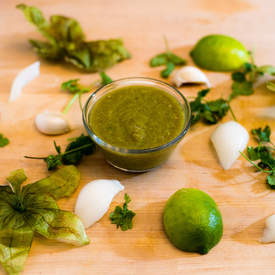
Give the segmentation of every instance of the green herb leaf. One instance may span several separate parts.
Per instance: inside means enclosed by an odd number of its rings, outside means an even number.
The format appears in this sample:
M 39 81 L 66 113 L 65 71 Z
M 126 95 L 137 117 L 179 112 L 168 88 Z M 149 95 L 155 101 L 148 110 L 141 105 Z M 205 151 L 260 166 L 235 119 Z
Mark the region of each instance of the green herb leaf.
M 199 121 L 201 118 L 205 123 L 210 124 L 215 124 L 223 118 L 227 113 L 230 107 L 227 101 L 221 98 L 216 100 L 210 101 L 203 101 L 204 97 L 208 94 L 210 90 L 209 89 L 205 89 L 201 91 L 200 91 L 195 99 L 196 100 L 191 101 L 190 104 L 192 114 L 191 119 L 191 123 L 192 125 Z
M 254 148 L 250 146 L 247 148 L 247 156 L 241 153 L 257 170 L 268 174 L 266 183 L 273 189 L 275 189 L 275 155 L 274 157 L 275 148 L 274 144 L 271 142 L 270 138 L 271 134 L 271 130 L 269 126 L 265 126 L 265 128 L 252 129 L 252 134 L 259 144 L 259 145 Z M 257 161 L 259 163 L 254 163 L 253 161 Z
M 84 155 L 89 155 L 94 153 L 95 151 L 95 145 L 88 135 L 87 136 L 81 135 L 67 145 L 66 149 L 64 154 L 62 154 L 62 162 L 65 164 L 75 164 L 73 165 L 79 164 L 82 159 Z M 69 152 L 73 150 L 77 150 L 75 151 L 69 154 Z
M 113 80 L 103 71 L 104 72 L 100 72 L 101 81 L 101 85 L 105 85 L 110 84 Z
M 240 82 L 238 81 L 234 81 L 232 85 L 232 92 L 229 98 L 229 100 L 233 100 L 232 99 L 237 97 L 241 95 L 248 96 L 254 93 L 253 87 L 253 83 L 249 81 L 244 81 Z
M 246 81 L 246 78 L 244 73 L 242 72 L 235 72 L 233 73 L 232 74 L 232 80 L 238 82 L 242 82 Z
M 267 89 L 268 89 L 273 92 L 275 92 L 275 83 L 269 81 L 269 82 L 266 83 L 266 85 Z
M 41 159 L 45 161 L 47 165 L 48 170 L 53 170 L 62 165 L 63 164 L 72 164 L 76 165 L 80 163 L 84 155 L 89 155 L 95 152 L 95 145 L 89 136 L 84 136 L 82 133 L 82 135 L 78 137 L 73 139 L 73 141 L 68 144 L 64 153 L 61 153 L 61 149 L 59 145 L 58 147 L 54 141 L 54 144 L 55 148 L 58 153 L 57 155 L 50 155 L 46 157 L 40 157 L 24 156 L 25 158 L 34 159 Z
M 161 76 L 164 78 L 168 78 L 169 76 L 175 68 L 175 65 L 173 63 L 169 62 L 166 64 L 166 68 L 165 69 L 161 71 Z
M 150 66 L 153 67 L 161 66 L 166 65 L 166 68 L 161 71 L 161 77 L 166 78 L 170 77 L 169 76 L 175 68 L 175 66 L 184 65 L 186 64 L 186 60 L 176 55 L 170 51 L 167 39 L 164 36 L 164 41 L 166 45 L 166 52 L 159 54 L 153 57 L 150 61 Z
M 267 178 L 267 184 L 273 189 L 275 189 L 275 169 L 274 171 L 273 169 L 272 174 L 268 175 Z
M 171 52 L 166 53 L 168 54 L 168 62 L 170 62 L 174 64 L 176 66 L 185 65 L 187 63 L 186 60 L 177 55 L 176 55 Z
M 3 147 L 9 144 L 9 142 L 8 138 L 4 137 L 4 135 L 0 133 L 0 147 Z
M 132 221 L 134 217 L 136 214 L 132 211 L 128 209 L 128 204 L 129 204 L 131 200 L 128 194 L 125 194 L 124 197 L 125 203 L 124 201 L 123 207 L 117 206 L 115 208 L 114 212 L 110 213 L 110 219 L 112 224 L 116 224 L 117 228 L 119 228 L 120 227 L 122 231 L 125 231 L 133 228 L 133 223 Z
M 269 125 L 265 126 L 265 128 L 261 129 L 263 128 L 252 129 L 252 133 L 254 138 L 259 142 L 270 142 L 270 140 L 271 130 L 269 126 L 267 126 Z
M 165 65 L 169 62 L 168 54 L 166 53 L 162 53 L 160 54 L 159 54 L 154 57 L 150 60 L 150 65 L 151 67 L 155 67 Z

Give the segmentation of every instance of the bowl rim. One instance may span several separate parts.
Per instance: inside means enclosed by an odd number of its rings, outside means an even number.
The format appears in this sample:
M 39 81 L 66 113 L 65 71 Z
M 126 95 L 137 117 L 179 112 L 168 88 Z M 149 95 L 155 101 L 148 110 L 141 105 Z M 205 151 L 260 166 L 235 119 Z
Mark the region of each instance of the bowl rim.
M 187 100 L 180 91 L 168 83 L 157 79 L 146 77 L 128 77 L 124 78 L 120 78 L 106 85 L 101 86 L 92 93 L 87 100 L 82 111 L 82 118 L 84 126 L 89 135 L 92 139 L 97 145 L 106 149 L 120 153 L 133 154 L 140 154 L 156 152 L 167 148 L 175 144 L 183 138 L 190 127 L 191 121 L 191 109 L 189 104 Z M 184 113 L 185 111 L 184 118 L 185 120 L 182 131 L 175 138 L 168 142 L 162 145 L 155 147 L 143 149 L 129 149 L 112 145 L 104 141 L 98 137 L 88 125 L 87 113 L 89 104 L 100 91 L 109 87 L 119 82 L 126 81 L 138 81 L 138 80 L 142 81 L 147 81 L 166 86 L 178 95 L 183 99 L 185 110 L 183 109 Z M 178 99 L 177 100 L 181 105 L 182 103 Z M 130 82 L 128 86 L 132 86 Z

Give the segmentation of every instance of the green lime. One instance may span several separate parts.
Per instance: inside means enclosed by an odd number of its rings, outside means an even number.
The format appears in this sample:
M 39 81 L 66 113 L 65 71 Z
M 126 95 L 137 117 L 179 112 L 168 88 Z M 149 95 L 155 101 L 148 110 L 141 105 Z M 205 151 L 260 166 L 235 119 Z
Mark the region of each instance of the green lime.
M 174 193 L 167 202 L 164 210 L 163 219 L 164 228 L 167 235 L 171 242 L 179 249 L 189 252 L 197 252 L 201 254 L 205 254 L 219 242 L 223 233 L 223 226 L 221 213 L 220 213 L 214 200 L 204 192 L 197 189 L 189 188 L 183 188 Z
M 239 69 L 245 62 L 249 62 L 250 58 L 249 53 L 243 44 L 237 40 L 229 36 L 221 35 L 208 35 L 199 40 L 195 46 L 190 53 L 191 57 L 192 57 L 194 62 L 199 66 L 206 69 L 216 71 L 231 71 Z

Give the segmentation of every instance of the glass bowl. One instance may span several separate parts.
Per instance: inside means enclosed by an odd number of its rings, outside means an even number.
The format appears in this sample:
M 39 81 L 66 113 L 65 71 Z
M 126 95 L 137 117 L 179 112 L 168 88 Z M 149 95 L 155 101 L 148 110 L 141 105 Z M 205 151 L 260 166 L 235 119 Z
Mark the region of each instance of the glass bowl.
M 105 160 L 111 165 L 121 170 L 129 172 L 146 172 L 160 165 L 166 161 L 176 146 L 186 133 L 189 128 L 191 119 L 191 111 L 187 100 L 177 89 L 164 82 L 155 79 L 139 77 L 133 77 L 131 78 L 126 78 L 117 80 L 96 90 L 88 99 L 83 110 L 83 123 L 91 139 L 96 143 L 103 153 Z M 158 88 L 168 93 L 177 99 L 181 106 L 184 117 L 184 121 L 182 129 L 179 135 L 167 143 L 157 147 L 142 149 L 133 149 L 121 148 L 108 143 L 98 137 L 93 130 L 91 125 L 89 125 L 89 113 L 98 99 L 107 94 L 119 88 L 130 86 L 148 86 Z

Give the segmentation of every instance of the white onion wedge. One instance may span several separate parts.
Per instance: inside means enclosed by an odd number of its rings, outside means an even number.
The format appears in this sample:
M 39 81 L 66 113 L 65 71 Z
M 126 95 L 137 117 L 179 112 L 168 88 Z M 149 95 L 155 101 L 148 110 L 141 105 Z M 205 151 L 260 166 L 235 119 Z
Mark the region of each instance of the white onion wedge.
M 42 133 L 48 135 L 58 135 L 63 134 L 69 131 L 70 131 L 70 126 L 63 113 L 58 111 L 51 111 L 45 110 L 37 115 L 35 119 L 35 124 L 38 130 Z
M 260 115 L 262 117 L 273 119 L 275 119 L 275 106 L 272 106 L 268 107 L 264 108 L 264 109 Z
M 266 243 L 275 242 L 275 214 L 266 219 L 266 226 L 263 233 L 262 237 L 260 241 L 263 243 Z
M 86 229 L 92 225 L 104 216 L 104 214 L 108 211 L 110 204 L 112 200 L 116 194 L 124 189 L 124 186 L 120 184 L 119 180 L 110 180 L 103 179 L 97 180 L 92 181 L 83 187 L 78 197 L 75 208 L 75 212 L 81 219 Z
M 20 96 L 25 85 L 26 85 L 40 74 L 40 62 L 38 61 L 34 63 L 25 68 L 18 73 L 15 78 L 12 84 L 9 100 L 9 102 L 11 102 L 15 100 Z
M 211 137 L 211 140 L 217 153 L 220 163 L 225 170 L 229 169 L 232 165 L 237 159 L 242 151 L 246 148 L 248 142 L 249 136 L 248 132 L 243 126 L 238 123 L 234 121 L 230 121 L 225 123 L 221 124 L 216 128 Z
M 202 71 L 195 67 L 191 66 L 185 66 L 175 71 L 174 71 L 171 76 L 171 81 L 178 87 L 179 87 L 183 84 L 204 84 L 208 86 L 206 87 L 210 87 L 211 86 L 209 81 L 205 74 Z

